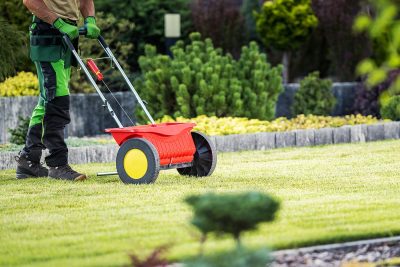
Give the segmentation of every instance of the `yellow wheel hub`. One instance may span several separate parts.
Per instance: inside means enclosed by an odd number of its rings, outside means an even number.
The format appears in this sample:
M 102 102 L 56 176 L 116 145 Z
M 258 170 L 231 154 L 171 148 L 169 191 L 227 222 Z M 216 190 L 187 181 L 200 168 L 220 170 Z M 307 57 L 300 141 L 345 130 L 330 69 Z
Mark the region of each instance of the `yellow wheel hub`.
M 125 154 L 124 161 L 124 169 L 130 178 L 135 179 L 139 179 L 143 178 L 147 171 L 148 167 L 148 161 L 146 156 L 144 152 L 138 149 L 133 149 L 129 151 Z

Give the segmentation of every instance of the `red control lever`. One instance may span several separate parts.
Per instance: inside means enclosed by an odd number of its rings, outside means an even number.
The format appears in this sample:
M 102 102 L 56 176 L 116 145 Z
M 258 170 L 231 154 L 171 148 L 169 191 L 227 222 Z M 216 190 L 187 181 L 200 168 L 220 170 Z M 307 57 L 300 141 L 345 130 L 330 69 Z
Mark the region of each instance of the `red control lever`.
M 96 76 L 98 81 L 102 81 L 104 78 L 103 74 L 101 72 L 95 63 L 93 59 L 88 59 L 87 62 L 87 64 L 90 69 L 95 75 Z

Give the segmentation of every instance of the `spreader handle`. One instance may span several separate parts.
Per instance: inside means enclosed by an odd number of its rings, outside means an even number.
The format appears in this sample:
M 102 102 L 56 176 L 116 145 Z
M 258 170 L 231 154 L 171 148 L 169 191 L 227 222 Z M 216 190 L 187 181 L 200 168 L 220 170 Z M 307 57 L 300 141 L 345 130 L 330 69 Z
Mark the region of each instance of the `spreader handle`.
M 154 125 L 155 123 L 154 119 L 152 117 L 143 101 L 137 92 L 124 71 L 116 58 L 112 52 L 102 36 L 99 36 L 98 40 L 101 45 L 107 54 L 112 60 L 117 68 L 120 72 L 131 90 L 133 93 L 136 99 L 144 111 L 151 123 Z
M 88 69 L 80 57 L 70 39 L 67 35 L 64 35 L 63 38 L 64 41 L 67 45 L 78 62 L 82 69 L 100 97 L 103 102 L 105 107 L 107 107 L 108 110 L 110 114 L 113 118 L 117 124 L 119 128 L 123 128 L 123 126 L 119 119 L 103 94 L 97 84 L 94 80 Z

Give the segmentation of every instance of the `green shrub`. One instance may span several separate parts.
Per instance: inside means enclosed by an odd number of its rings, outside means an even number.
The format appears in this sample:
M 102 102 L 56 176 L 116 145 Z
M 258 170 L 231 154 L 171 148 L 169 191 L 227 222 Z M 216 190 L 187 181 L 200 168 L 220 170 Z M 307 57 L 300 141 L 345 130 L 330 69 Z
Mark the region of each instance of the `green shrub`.
M 252 43 L 247 47 L 243 47 L 240 59 L 236 61 L 229 55 L 224 55 L 221 49 L 216 49 L 209 38 L 202 42 L 200 33 L 192 33 L 190 44 L 186 45 L 181 41 L 172 47 L 174 58 L 172 59 L 165 55 L 158 55 L 154 46 L 147 45 L 145 55 L 138 60 L 143 73 L 143 78 L 135 82 L 142 96 L 149 102 L 149 109 L 156 118 L 160 118 L 167 114 L 175 116 L 192 117 L 204 114 L 210 116 L 238 116 L 263 119 L 270 119 L 274 117 L 276 103 L 279 95 L 283 88 L 280 75 L 281 67 L 273 68 L 267 63 L 265 54 L 261 53 L 256 43 Z
M 6 78 L 10 76 L 15 74 L 16 70 L 19 66 L 20 63 L 24 61 L 24 57 L 26 57 L 28 49 L 26 45 L 26 41 L 23 34 L 14 26 L 2 20 L 0 16 L 0 63 L 0 82 Z
M 389 98 L 386 104 L 381 107 L 381 114 L 383 118 L 392 120 L 397 121 L 399 121 L 400 119 L 400 96 L 396 95 Z
M 186 198 L 186 202 L 194 209 L 194 216 L 192 220 L 192 224 L 199 229 L 204 236 L 212 232 L 219 234 L 230 234 L 236 239 L 239 248 L 240 244 L 240 237 L 243 232 L 256 229 L 258 225 L 263 222 L 272 222 L 275 218 L 275 214 L 279 207 L 279 204 L 276 200 L 265 194 L 257 192 L 251 192 L 247 193 L 231 194 L 218 195 L 211 193 Z
M 301 114 L 310 115 L 330 115 L 336 103 L 336 99 L 332 92 L 332 81 L 328 79 L 323 80 L 319 78 L 319 72 L 314 72 L 301 81 L 300 88 L 296 93 L 294 99 L 293 110 L 295 115 Z
M 191 267 L 250 267 L 265 267 L 271 260 L 270 254 L 269 250 L 265 249 L 261 249 L 256 251 L 252 251 L 244 248 L 240 248 L 234 250 L 219 254 L 211 256 L 202 256 L 186 262 L 184 266 Z
M 29 128 L 30 119 L 29 117 L 25 118 L 24 118 L 20 116 L 19 118 L 19 122 L 18 126 L 14 129 L 9 129 L 9 133 L 11 134 L 10 143 L 18 145 L 24 145 L 26 140 L 26 136 Z
M 25 96 L 31 96 L 39 94 L 39 86 L 37 77 L 33 73 L 27 72 L 20 72 L 15 77 L 7 78 L 4 82 L 0 83 L 0 97 L 4 97 Z
M 263 5 L 260 12 L 256 14 L 256 27 L 260 37 L 266 47 L 268 48 L 272 47 L 285 52 L 283 60 L 285 68 L 284 77 L 284 82 L 288 82 L 289 75 L 288 71 L 289 67 L 289 54 L 288 52 L 296 50 L 309 36 L 314 28 L 318 25 L 318 20 L 311 7 L 311 0 L 267 0 Z

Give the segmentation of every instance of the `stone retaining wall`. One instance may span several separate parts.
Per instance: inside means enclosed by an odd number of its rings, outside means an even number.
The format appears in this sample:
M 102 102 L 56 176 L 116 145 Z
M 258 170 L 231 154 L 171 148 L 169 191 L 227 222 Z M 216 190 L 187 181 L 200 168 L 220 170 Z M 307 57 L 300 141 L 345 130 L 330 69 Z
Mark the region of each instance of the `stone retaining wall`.
M 77 136 L 77 137 L 98 135 L 104 133 L 104 129 L 116 127 L 116 124 L 108 113 L 102 106 L 102 102 L 97 94 L 76 94 L 71 96 L 71 123 L 67 129 L 68 136 Z M 8 129 L 17 127 L 19 120 L 19 116 L 24 117 L 29 117 L 37 102 L 37 97 L 26 97 L 0 98 L 0 144 L 7 143 L 10 137 Z M 332 89 L 337 99 L 337 103 L 333 115 L 339 116 L 351 113 L 351 108 L 353 104 L 356 83 L 339 83 L 333 85 Z M 291 108 L 293 101 L 294 94 L 299 89 L 299 84 L 289 84 L 285 86 L 285 90 L 280 96 L 277 104 L 276 113 L 277 118 L 282 116 L 291 117 Z M 116 97 L 126 111 L 130 112 L 132 118 L 136 103 L 133 95 L 130 91 L 115 93 Z M 123 114 L 121 109 L 110 96 L 106 94 L 106 97 L 114 108 L 117 115 L 125 126 L 132 125 L 127 117 Z
M 354 102 L 356 90 L 358 83 L 334 83 L 332 87 L 332 91 L 337 100 L 336 104 L 332 113 L 333 116 L 341 116 L 351 114 L 353 109 Z M 289 118 L 294 117 L 291 110 L 294 100 L 294 96 L 300 86 L 299 84 L 285 84 L 285 90 L 279 97 L 277 104 L 276 113 L 276 117 L 285 117 Z
M 77 137 L 98 135 L 104 133 L 104 129 L 117 127 L 117 125 L 104 107 L 100 98 L 97 94 L 75 94 L 71 96 L 71 122 L 66 130 L 67 135 Z M 5 98 L 0 97 L 0 144 L 7 143 L 10 137 L 8 129 L 17 127 L 19 120 L 19 116 L 24 118 L 30 116 L 34 107 L 37 103 L 37 97 L 11 97 Z M 120 92 L 115 94 L 117 99 L 125 110 L 131 114 L 129 114 L 132 118 L 136 103 L 133 94 L 125 92 L 123 93 Z M 124 125 L 132 125 L 127 117 L 122 114 L 122 110 L 110 96 L 105 94 L 107 98 Z
M 209 137 L 216 146 L 218 152 L 230 152 L 260 150 L 266 150 L 278 148 L 293 147 L 300 147 L 324 145 L 348 143 L 370 142 L 381 140 L 400 139 L 400 122 L 389 122 L 380 124 L 368 125 L 346 126 L 339 128 L 327 128 L 315 130 L 299 130 L 286 132 L 246 134 L 240 135 L 216 136 Z M 109 145 L 75 148 L 70 148 L 69 159 L 71 164 L 100 163 L 114 162 L 118 151 L 118 145 Z M 0 154 L 0 170 L 15 168 L 15 162 L 14 157 L 18 154 L 15 152 L 4 152 Z

